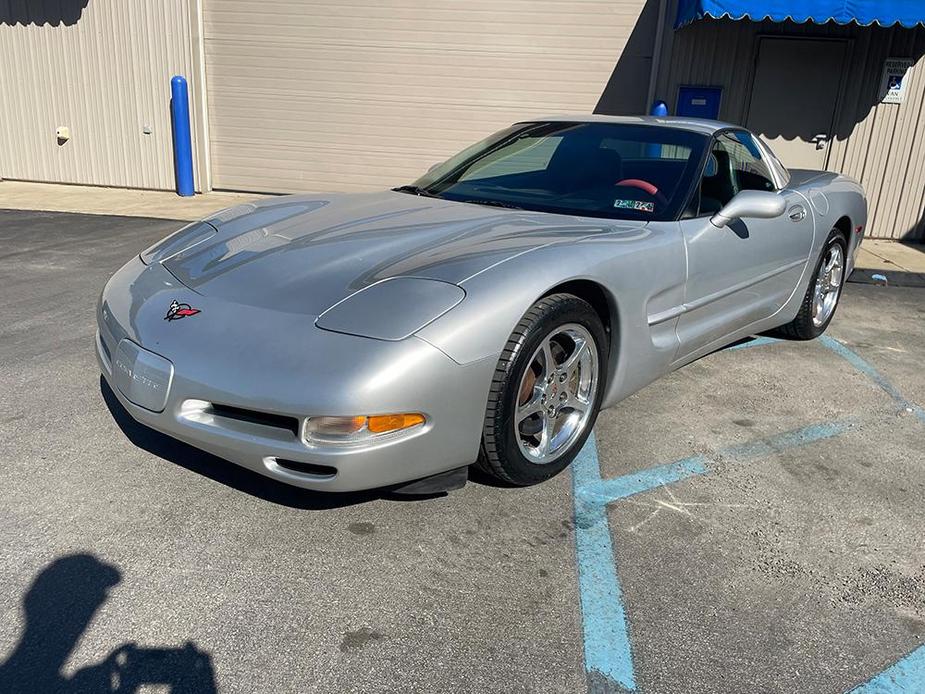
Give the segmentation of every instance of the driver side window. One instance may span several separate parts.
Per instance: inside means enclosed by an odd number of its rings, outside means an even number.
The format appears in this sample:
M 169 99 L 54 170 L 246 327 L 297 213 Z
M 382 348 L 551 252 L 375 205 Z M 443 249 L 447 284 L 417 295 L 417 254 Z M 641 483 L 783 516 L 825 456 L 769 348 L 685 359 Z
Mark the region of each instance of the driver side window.
M 707 160 L 700 186 L 697 216 L 711 215 L 717 212 L 742 190 L 775 191 L 776 187 L 768 165 L 762 158 L 761 151 L 750 134 L 740 131 L 722 133 L 716 139 Z

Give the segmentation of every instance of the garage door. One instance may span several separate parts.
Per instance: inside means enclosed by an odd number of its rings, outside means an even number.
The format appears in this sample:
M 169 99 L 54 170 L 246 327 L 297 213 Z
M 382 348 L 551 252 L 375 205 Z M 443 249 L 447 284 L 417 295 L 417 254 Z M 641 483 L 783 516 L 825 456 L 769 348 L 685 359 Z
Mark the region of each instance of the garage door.
M 204 0 L 204 38 L 214 187 L 233 190 L 274 191 L 369 190 L 410 182 L 426 169 L 469 144 L 517 120 L 560 112 L 590 112 L 597 104 L 639 16 L 644 0 L 469 0 L 460 3 L 441 0 L 357 0 L 347 3 L 300 0 Z

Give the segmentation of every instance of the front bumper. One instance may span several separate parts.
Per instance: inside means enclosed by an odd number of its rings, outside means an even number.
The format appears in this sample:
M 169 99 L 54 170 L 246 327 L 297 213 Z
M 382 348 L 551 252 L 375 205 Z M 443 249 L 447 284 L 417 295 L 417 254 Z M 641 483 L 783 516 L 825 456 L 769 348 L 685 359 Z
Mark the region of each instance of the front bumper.
M 225 305 L 172 283 L 165 269 L 134 262 L 121 269 L 105 288 L 98 311 L 97 356 L 102 374 L 121 404 L 135 420 L 169 436 L 284 483 L 315 490 L 350 491 L 386 486 L 418 479 L 466 465 L 476 460 L 494 359 L 461 366 L 428 343 L 413 337 L 400 342 L 386 342 L 322 331 L 301 316 L 274 314 L 253 308 Z M 353 447 L 307 445 L 300 435 L 300 424 L 309 416 L 375 414 L 407 411 L 424 412 L 428 421 L 404 435 Z M 171 365 L 165 395 L 153 403 L 130 392 L 123 374 L 114 374 L 114 358 L 123 339 L 161 358 Z M 202 313 L 174 324 L 160 315 L 173 298 L 194 302 Z M 270 415 L 269 422 L 228 416 L 207 406 L 211 403 Z M 293 428 L 276 424 L 288 419 L 298 424 Z M 146 316 L 145 304 L 156 305 Z M 286 334 L 285 340 L 267 339 Z

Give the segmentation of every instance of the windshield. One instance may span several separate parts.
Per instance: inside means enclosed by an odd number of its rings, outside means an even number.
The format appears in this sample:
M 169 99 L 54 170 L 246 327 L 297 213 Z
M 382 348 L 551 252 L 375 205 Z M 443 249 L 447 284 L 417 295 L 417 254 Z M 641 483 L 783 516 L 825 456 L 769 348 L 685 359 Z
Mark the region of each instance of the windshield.
M 688 131 L 656 126 L 613 123 L 584 123 L 549 122 L 521 124 L 495 134 L 437 166 L 410 186 L 403 186 L 395 190 L 464 202 L 574 215 L 648 221 L 676 219 L 692 189 L 695 175 L 708 142 L 707 136 Z

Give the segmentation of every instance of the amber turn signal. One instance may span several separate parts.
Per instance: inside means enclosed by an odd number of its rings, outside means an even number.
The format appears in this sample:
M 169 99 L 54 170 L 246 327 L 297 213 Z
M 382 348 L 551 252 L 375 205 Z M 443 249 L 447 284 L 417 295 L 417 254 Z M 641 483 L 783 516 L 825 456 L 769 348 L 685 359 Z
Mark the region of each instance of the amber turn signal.
M 421 424 L 425 421 L 423 415 L 416 413 L 399 414 L 372 416 L 368 418 L 367 427 L 371 433 L 378 434 L 405 429 Z
M 304 441 L 311 444 L 361 444 L 378 436 L 408 429 L 425 423 L 425 416 L 419 413 L 400 413 L 395 414 L 368 416 L 321 416 L 308 418 L 305 423 L 304 432 Z

